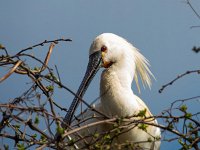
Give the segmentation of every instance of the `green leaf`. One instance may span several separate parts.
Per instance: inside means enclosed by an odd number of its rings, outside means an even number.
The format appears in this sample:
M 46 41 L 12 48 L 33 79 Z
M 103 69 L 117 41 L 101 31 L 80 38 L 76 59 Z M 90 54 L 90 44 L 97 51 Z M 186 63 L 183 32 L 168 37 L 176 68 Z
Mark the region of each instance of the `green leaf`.
M 34 122 L 34 124 L 38 125 L 39 123 L 39 118 L 40 117 L 36 116 Z
M 64 132 L 64 128 L 63 128 L 59 126 L 58 126 L 56 130 L 57 130 L 58 133 L 62 135 Z
M 46 87 L 49 92 L 53 92 L 54 88 L 52 85 L 48 85 L 50 86 L 46 86 Z
M 114 123 L 113 126 L 113 128 L 115 128 L 119 127 L 118 123 Z
M 41 136 L 40 138 L 42 142 L 46 142 L 46 137 L 42 135 Z
M 50 73 L 44 76 L 47 77 L 45 78 L 51 79 L 51 74 Z
M 171 129 L 175 128 L 174 127 L 172 123 L 170 123 L 169 125 L 168 123 L 168 128 Z
M 20 127 L 21 126 L 17 124 L 12 126 L 16 127 L 14 128 L 18 130 Z
M 190 113 L 186 113 L 185 116 L 187 119 L 191 118 L 192 116 L 192 114 Z
M 182 112 L 186 112 L 187 110 L 187 106 L 186 105 L 182 105 L 180 108 L 180 109 Z
M 182 139 L 178 139 L 178 141 L 182 146 L 183 142 Z
M 107 150 L 111 150 L 111 146 L 109 145 L 105 145 L 105 149 Z
M 45 75 L 46 78 L 59 82 L 59 79 L 52 73 L 48 73 L 50 74 Z
M 193 123 L 191 121 L 190 123 L 189 121 L 188 126 L 190 129 L 194 129 Z
M 182 140 L 183 139 L 178 139 L 178 141 L 180 144 L 181 146 L 182 144 L 182 148 L 179 150 L 187 150 L 191 149 L 191 146 L 189 144 L 188 146 L 186 142 L 185 144 Z
M 53 80 L 59 82 L 59 79 L 53 74 L 52 76 Z
M 121 133 L 121 131 L 118 127 L 115 132 L 117 135 Z
M 107 134 L 104 136 L 104 140 L 110 140 L 111 138 L 109 134 Z
M 32 70 L 36 71 L 40 71 L 40 67 L 34 67 L 34 69 Z
M 33 134 L 32 137 L 35 138 L 37 137 L 37 134 Z
M 99 133 L 95 133 L 94 136 L 96 138 L 100 137 L 99 136 Z
M 22 144 L 18 143 L 17 145 L 17 149 L 20 150 L 25 150 L 25 148 L 24 143 L 20 143 Z
M 100 149 L 100 145 L 101 147 L 100 143 L 96 143 L 94 146 L 95 149 Z
M 145 108 L 144 110 L 140 110 L 138 114 L 136 114 L 140 117 L 145 117 L 147 109 Z
M 144 124 L 141 124 L 137 127 L 142 130 L 147 131 L 147 129 L 148 125 Z
M 74 145 L 75 142 L 74 139 L 70 139 L 68 143 L 69 147 L 70 146 Z

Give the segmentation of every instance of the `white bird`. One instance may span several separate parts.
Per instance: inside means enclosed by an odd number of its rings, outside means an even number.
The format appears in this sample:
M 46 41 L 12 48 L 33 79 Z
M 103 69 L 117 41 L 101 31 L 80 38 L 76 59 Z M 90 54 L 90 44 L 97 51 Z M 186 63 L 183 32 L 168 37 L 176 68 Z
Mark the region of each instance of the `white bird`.
M 136 115 L 141 112 L 144 111 L 144 116 L 137 117 L 133 117 L 133 121 L 140 120 L 145 117 L 149 117 L 153 116 L 144 102 L 137 96 L 133 92 L 131 87 L 132 85 L 132 81 L 135 79 L 138 89 L 140 89 L 138 79 L 140 76 L 144 86 L 151 86 L 151 76 L 153 76 L 148 66 L 149 66 L 148 60 L 140 53 L 138 49 L 121 37 L 111 33 L 104 33 L 98 36 L 97 36 L 91 45 L 89 53 L 90 58 L 86 74 L 78 91 L 77 95 L 81 97 L 83 96 L 88 86 L 94 75 L 98 70 L 99 66 L 105 68 L 101 74 L 100 87 L 100 100 L 99 104 L 94 105 L 94 108 L 102 112 L 107 116 L 111 117 L 124 117 Z M 144 128 L 139 127 L 142 124 L 133 123 L 133 125 L 127 125 L 127 131 L 123 133 L 114 139 L 113 143 L 121 144 L 129 142 L 129 143 L 140 143 L 137 145 L 137 149 L 151 149 L 155 150 L 159 149 L 160 145 L 160 141 L 161 133 L 159 128 L 151 125 L 143 126 Z M 69 110 L 69 114 L 65 117 L 65 121 L 70 125 L 73 114 L 75 110 L 78 105 L 79 101 L 76 96 Z M 106 124 L 99 124 L 96 128 L 91 129 L 91 132 L 97 132 L 108 131 L 114 127 Z M 158 124 L 155 118 L 145 120 L 149 123 Z M 84 118 L 95 113 L 98 117 L 98 113 L 88 111 L 84 116 Z M 97 121 L 95 118 L 91 121 L 85 122 L 85 124 Z

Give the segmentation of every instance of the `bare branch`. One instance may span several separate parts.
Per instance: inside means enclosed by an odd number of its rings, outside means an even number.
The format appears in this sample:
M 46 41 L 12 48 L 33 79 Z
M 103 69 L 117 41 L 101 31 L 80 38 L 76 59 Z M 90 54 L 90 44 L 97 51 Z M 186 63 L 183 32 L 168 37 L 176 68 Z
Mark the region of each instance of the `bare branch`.
M 22 61 L 20 60 L 18 61 L 17 62 L 14 66 L 6 75 L 1 78 L 0 79 L 0 83 L 4 81 L 6 79 L 14 72 L 15 72 L 15 71 L 20 64 L 21 66 Z
M 200 70 L 194 70 L 190 71 L 186 71 L 185 73 L 179 75 L 174 79 L 168 83 L 164 85 L 159 89 L 159 93 L 162 93 L 165 88 L 171 85 L 176 81 L 185 76 L 189 74 L 194 73 L 200 74 Z
M 53 43 L 58 44 L 58 42 L 63 41 L 67 41 L 65 42 L 72 41 L 71 39 L 57 39 L 55 40 L 49 40 L 51 41 L 46 40 L 38 44 L 36 44 L 27 48 L 21 50 L 21 51 L 16 54 L 17 55 L 18 55 L 28 50 L 30 50 L 36 47 L 40 46 L 44 46 L 44 44 Z
M 194 13 L 198 18 L 199 19 L 200 19 L 200 15 L 198 13 L 194 8 L 190 2 L 190 0 L 187 0 L 187 3 Z

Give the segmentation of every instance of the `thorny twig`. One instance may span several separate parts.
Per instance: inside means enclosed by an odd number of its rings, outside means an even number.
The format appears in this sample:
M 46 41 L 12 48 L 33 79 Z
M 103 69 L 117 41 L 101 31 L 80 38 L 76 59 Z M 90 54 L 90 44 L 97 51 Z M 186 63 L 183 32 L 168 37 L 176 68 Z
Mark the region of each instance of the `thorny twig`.
M 58 44 L 58 42 L 67 41 L 68 42 L 69 41 L 73 41 L 70 39 L 65 39 L 61 38 L 63 39 L 50 40 L 46 40 L 38 44 L 36 44 L 27 48 L 21 50 L 15 55 L 18 55 L 28 50 L 31 50 L 36 47 L 40 46 L 44 46 L 44 44 L 53 43 Z
M 176 81 L 185 76 L 189 74 L 194 73 L 200 74 L 200 70 L 194 70 L 190 71 L 186 71 L 185 73 L 179 75 L 174 79 L 168 83 L 164 85 L 159 89 L 159 93 L 162 93 L 165 88 L 171 85 Z

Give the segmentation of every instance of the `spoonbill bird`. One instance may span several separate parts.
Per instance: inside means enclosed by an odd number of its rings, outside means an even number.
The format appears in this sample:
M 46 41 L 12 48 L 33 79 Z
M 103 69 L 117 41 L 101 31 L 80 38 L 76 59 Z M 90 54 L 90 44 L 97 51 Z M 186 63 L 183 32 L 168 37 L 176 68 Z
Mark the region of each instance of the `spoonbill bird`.
M 156 127 L 157 123 L 156 119 L 151 116 L 153 116 L 144 102 L 137 96 L 133 92 L 131 88 L 132 82 L 135 79 L 136 84 L 139 90 L 140 89 L 138 81 L 139 76 L 144 86 L 151 87 L 151 76 L 154 77 L 148 67 L 149 65 L 148 60 L 140 53 L 138 49 L 121 37 L 111 33 L 103 33 L 95 38 L 95 39 L 91 45 L 89 52 L 89 61 L 85 76 L 81 84 L 77 93 L 77 97 L 75 97 L 69 110 L 69 111 L 64 120 L 68 124 L 70 124 L 75 111 L 80 101 L 78 97 L 82 97 L 84 94 L 90 82 L 98 70 L 103 66 L 104 69 L 101 75 L 100 86 L 100 102 L 93 107 L 111 118 L 114 117 L 124 117 L 136 115 L 136 117 L 132 119 L 136 121 L 131 127 L 131 124 L 127 125 L 127 130 L 114 139 L 114 143 L 120 144 L 128 142 L 139 143 L 137 149 L 150 149 L 157 150 L 160 146 L 160 142 L 159 138 L 161 137 L 160 129 Z M 99 124 L 92 132 L 103 132 L 107 131 L 112 128 L 105 124 Z M 146 126 L 142 123 L 136 123 L 140 120 L 150 117 L 145 121 L 149 123 Z M 86 117 L 90 114 L 90 115 L 96 113 L 91 111 L 83 115 Z M 137 114 L 143 112 L 143 116 L 137 116 Z M 92 122 L 98 121 L 94 119 Z M 143 128 L 140 126 L 143 125 Z

